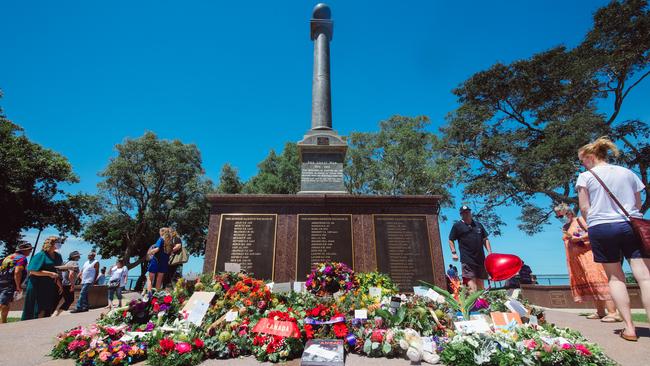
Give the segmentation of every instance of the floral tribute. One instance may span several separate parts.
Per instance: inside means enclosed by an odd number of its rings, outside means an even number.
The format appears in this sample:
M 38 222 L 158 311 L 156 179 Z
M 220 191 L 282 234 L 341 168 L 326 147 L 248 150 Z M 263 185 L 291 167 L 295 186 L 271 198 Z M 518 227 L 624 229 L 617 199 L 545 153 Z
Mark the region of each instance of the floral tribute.
M 310 292 L 318 296 L 322 296 L 331 295 L 340 291 L 345 292 L 350 291 L 358 287 L 358 283 L 353 270 L 345 264 L 340 262 L 326 262 L 314 264 L 313 269 L 307 278 L 305 285 Z
M 279 334 L 260 333 L 254 337 L 253 342 L 252 352 L 259 361 L 267 361 L 276 362 L 285 361 L 302 355 L 303 345 L 301 334 L 297 333 L 298 337 L 291 335 L 284 336 Z M 287 312 L 277 311 L 270 311 L 265 319 L 292 324 L 295 329 L 298 329 L 298 320 Z
M 307 291 L 284 294 L 272 293 L 263 281 L 242 273 L 223 273 L 204 275 L 192 280 L 179 280 L 171 291 L 158 291 L 150 297 L 131 301 L 127 306 L 113 310 L 89 327 L 77 327 L 60 334 L 50 356 L 56 358 L 68 358 L 83 366 L 127 365 L 146 360 L 148 364 L 165 366 L 196 365 L 209 358 L 224 359 L 253 355 L 258 361 L 281 362 L 300 357 L 308 339 L 344 339 L 346 351 L 367 357 L 405 358 L 413 362 L 453 365 L 583 365 L 607 366 L 615 364 L 598 346 L 590 343 L 577 332 L 545 324 L 542 311 L 519 299 L 527 309 L 530 317 L 521 317 L 522 322 L 498 327 L 488 321 L 490 312 L 508 312 L 505 302 L 510 299 L 505 291 L 494 290 L 472 294 L 462 287 L 452 294 L 434 287 L 441 297 L 399 294 L 388 276 L 378 273 L 356 274 L 345 263 L 319 263 L 308 277 Z M 195 291 L 216 292 L 200 326 L 188 321 L 189 313 L 179 311 Z M 456 328 L 459 316 L 463 318 L 484 317 L 488 325 L 478 333 L 466 327 Z M 370 286 L 383 289 L 380 297 L 368 297 Z M 537 323 L 530 321 L 533 315 L 537 317 Z

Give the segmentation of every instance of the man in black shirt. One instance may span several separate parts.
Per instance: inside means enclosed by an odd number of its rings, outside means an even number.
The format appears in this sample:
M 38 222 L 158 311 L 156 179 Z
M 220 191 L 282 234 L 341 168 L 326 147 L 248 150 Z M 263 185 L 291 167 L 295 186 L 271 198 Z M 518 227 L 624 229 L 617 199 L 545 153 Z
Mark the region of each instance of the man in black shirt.
M 463 205 L 460 209 L 461 219 L 454 224 L 449 235 L 449 243 L 452 254 L 452 258 L 455 262 L 459 260 L 454 241 L 458 240 L 459 244 L 462 273 L 463 279 L 466 280 L 471 291 L 484 288 L 484 281 L 488 276 L 484 266 L 485 256 L 483 249 L 484 245 L 488 253 L 491 254 L 491 246 L 489 241 L 487 232 L 481 223 L 473 220 L 470 208 Z

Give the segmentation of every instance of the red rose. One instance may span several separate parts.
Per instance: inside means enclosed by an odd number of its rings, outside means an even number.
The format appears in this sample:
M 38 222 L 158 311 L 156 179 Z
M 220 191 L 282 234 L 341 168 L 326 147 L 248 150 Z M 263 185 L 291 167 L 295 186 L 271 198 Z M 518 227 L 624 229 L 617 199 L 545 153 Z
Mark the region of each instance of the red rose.
M 342 323 L 338 323 L 333 326 L 333 330 L 337 338 L 344 338 L 348 333 L 348 329 L 344 322 L 340 322 Z
M 151 299 L 151 303 L 154 304 L 156 304 L 158 299 L 154 297 L 154 298 Z
M 171 303 L 173 299 L 172 296 L 166 295 L 168 296 L 165 296 L 163 300 L 165 302 L 163 303 L 169 304 Z
M 383 342 L 383 335 L 381 330 L 376 329 L 376 330 L 373 331 L 371 337 L 371 341 L 374 342 L 380 343 Z
M 311 339 L 314 337 L 314 333 L 312 325 L 308 324 L 305 324 L 304 326 L 305 334 L 307 339 Z
M 204 343 L 201 339 L 197 338 L 195 339 L 194 340 L 194 344 L 195 348 L 203 348 L 204 344 Z
M 166 352 L 173 350 L 175 346 L 175 344 L 173 340 L 166 338 L 159 340 L 159 344 L 162 350 L 163 350 Z
M 157 313 L 158 311 L 159 313 L 160 308 L 159 304 L 154 304 L 153 307 L 153 311 Z
M 125 311 L 123 311 L 122 316 L 125 317 L 126 317 L 128 313 L 125 309 Z

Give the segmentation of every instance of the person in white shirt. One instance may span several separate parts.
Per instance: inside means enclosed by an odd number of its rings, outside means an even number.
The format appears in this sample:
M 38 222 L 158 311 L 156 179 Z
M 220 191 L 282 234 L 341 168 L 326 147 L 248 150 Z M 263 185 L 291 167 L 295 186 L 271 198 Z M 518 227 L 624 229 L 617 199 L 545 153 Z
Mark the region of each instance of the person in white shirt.
M 91 251 L 88 255 L 88 260 L 84 264 L 79 274 L 82 285 L 76 309 L 71 311 L 71 313 L 75 313 L 88 311 L 89 309 L 88 292 L 91 286 L 96 282 L 99 271 L 99 261 L 95 259 L 96 255 L 95 251 Z
M 108 272 L 109 279 L 108 282 L 108 299 L 109 303 L 107 308 L 113 308 L 113 298 L 116 293 L 118 301 L 118 307 L 122 307 L 122 291 L 126 284 L 127 279 L 128 275 L 128 268 L 124 266 L 123 260 L 121 258 L 117 260 L 116 265 L 110 268 Z
M 634 217 L 642 217 L 641 208 L 641 192 L 645 187 L 635 173 L 626 168 L 607 163 L 607 155 L 610 149 L 615 156 L 620 152 L 607 137 L 602 137 L 579 149 L 578 156 L 587 171 L 579 175 L 576 185 L 581 213 L 588 225 L 588 233 L 595 262 L 602 263 L 608 277 L 611 295 L 625 323 L 625 329 L 619 334 L 624 340 L 637 341 L 635 326 L 631 318 L 630 301 L 621 264 L 621 253 L 628 259 L 634 276 L 639 284 L 646 312 L 650 315 L 650 259 L 643 253 L 640 241 L 635 234 L 627 217 L 595 177 L 598 176 L 630 215 Z

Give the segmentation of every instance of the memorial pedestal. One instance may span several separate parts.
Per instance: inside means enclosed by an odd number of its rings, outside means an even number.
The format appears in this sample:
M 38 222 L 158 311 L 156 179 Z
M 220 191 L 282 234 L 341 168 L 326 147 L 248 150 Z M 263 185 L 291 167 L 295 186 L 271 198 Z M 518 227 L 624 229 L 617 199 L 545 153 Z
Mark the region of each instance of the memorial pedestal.
M 438 222 L 439 196 L 358 196 L 343 194 L 257 195 L 224 195 L 217 194 L 208 196 L 211 207 L 209 230 L 203 271 L 207 273 L 222 271 L 225 263 L 236 262 L 257 277 L 277 282 L 304 281 L 312 263 L 331 260 L 344 262 L 360 272 L 379 271 L 386 273 L 396 280 L 402 291 L 411 291 L 418 279 L 432 282 L 444 288 L 446 285 Z

